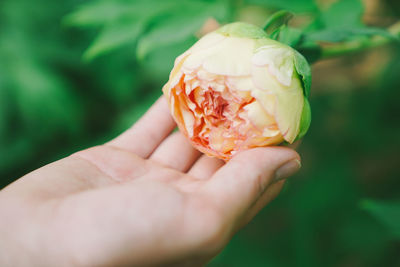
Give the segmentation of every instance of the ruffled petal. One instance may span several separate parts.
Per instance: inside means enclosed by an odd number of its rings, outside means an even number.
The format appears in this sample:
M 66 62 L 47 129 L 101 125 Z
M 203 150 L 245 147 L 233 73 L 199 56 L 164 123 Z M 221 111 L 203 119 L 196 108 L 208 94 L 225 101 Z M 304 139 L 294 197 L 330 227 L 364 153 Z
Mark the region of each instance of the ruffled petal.
M 252 94 L 262 105 L 269 113 L 274 112 L 275 119 L 282 134 L 285 140 L 291 143 L 294 141 L 299 131 L 300 120 L 304 102 L 303 90 L 299 79 L 293 74 L 290 86 L 284 86 L 277 80 L 275 76 L 271 75 L 266 67 L 253 66 L 253 81 L 257 88 Z M 275 105 L 271 105 L 273 102 L 274 97 L 276 102 Z M 271 111 L 271 106 L 275 107 Z
M 209 73 L 221 75 L 237 76 L 250 75 L 251 71 L 251 63 L 249 59 L 252 57 L 255 43 L 254 40 L 241 38 L 232 37 L 230 38 L 226 38 L 220 41 L 210 48 L 194 52 L 192 51 L 191 55 L 187 59 L 183 67 L 186 72 L 199 68 L 200 66 Z
M 257 49 L 256 53 L 252 56 L 252 63 L 257 66 L 261 67 L 268 66 L 269 72 L 276 77 L 279 82 L 286 86 L 290 86 L 294 70 L 293 53 L 290 49 L 273 45 L 269 45 L 267 46 L 263 46 Z

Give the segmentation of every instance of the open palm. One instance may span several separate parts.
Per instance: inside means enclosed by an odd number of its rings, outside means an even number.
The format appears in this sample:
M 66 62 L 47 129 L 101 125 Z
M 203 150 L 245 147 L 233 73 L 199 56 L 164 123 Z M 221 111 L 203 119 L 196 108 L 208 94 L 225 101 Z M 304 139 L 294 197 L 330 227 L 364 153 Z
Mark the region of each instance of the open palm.
M 5 252 L 0 255 L 0 266 L 122 266 L 129 265 L 140 266 L 155 265 L 194 266 L 204 264 L 217 254 L 230 239 L 234 233 L 253 218 L 255 214 L 279 193 L 286 178 L 299 168 L 299 156 L 292 149 L 280 147 L 258 148 L 240 153 L 227 163 L 201 154 L 191 146 L 180 132 L 171 133 L 176 126 L 169 113 L 166 101 L 161 97 L 146 114 L 130 129 L 109 143 L 82 151 L 30 173 L 4 189 L 0 193 L 0 251 Z

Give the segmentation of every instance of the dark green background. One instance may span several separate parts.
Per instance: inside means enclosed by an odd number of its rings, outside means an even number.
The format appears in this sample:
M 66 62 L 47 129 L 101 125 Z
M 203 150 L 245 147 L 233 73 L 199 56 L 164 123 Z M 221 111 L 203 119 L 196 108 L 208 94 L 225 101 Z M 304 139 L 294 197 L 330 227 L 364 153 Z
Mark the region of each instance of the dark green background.
M 118 0 L 100 1 L 0 0 L 0 188 L 32 170 L 81 149 L 104 142 L 126 129 L 142 114 L 161 93 L 161 87 L 167 80 L 174 58 L 196 41 L 195 34 L 208 17 L 213 17 L 222 23 L 240 19 L 260 24 L 274 11 L 287 8 L 297 14 L 293 23 L 318 37 L 328 32 L 328 41 L 350 41 L 354 36 L 345 36 L 340 40 L 329 39 L 351 27 L 359 27 L 361 14 L 365 23 L 384 28 L 400 19 L 400 6 L 397 0 L 377 1 L 366 1 L 366 8 L 357 0 L 328 1 L 296 0 L 285 1 L 277 0 L 218 1 L 196 0 Z M 303 163 L 303 170 L 289 182 L 281 195 L 240 232 L 210 266 L 400 266 L 400 76 L 400 47 L 397 43 L 369 51 L 327 61 L 316 62 L 313 66 L 313 86 L 310 99 L 313 115 L 311 127 L 299 149 Z

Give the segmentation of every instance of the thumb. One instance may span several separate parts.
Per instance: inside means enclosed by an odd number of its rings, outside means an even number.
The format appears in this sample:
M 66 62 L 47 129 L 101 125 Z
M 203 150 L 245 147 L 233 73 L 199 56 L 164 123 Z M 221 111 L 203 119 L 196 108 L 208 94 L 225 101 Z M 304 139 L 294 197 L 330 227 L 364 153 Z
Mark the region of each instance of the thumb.
M 246 212 L 258 199 L 268 187 L 276 181 L 288 178 L 300 169 L 300 157 L 294 150 L 283 147 L 267 147 L 263 148 L 257 148 L 241 152 L 234 157 L 223 167 L 218 170 L 210 180 L 206 183 L 205 188 L 212 199 L 224 214 L 228 220 L 236 220 Z

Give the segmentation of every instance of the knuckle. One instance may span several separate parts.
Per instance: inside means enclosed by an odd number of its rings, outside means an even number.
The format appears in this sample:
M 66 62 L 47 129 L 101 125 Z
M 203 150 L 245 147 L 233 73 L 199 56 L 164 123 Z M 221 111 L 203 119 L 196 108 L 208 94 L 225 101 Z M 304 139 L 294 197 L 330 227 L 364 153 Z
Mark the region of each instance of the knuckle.
M 265 191 L 268 185 L 268 182 L 266 178 L 266 174 L 264 173 L 260 173 L 256 175 L 254 179 L 254 195 L 256 195 L 258 197 Z

